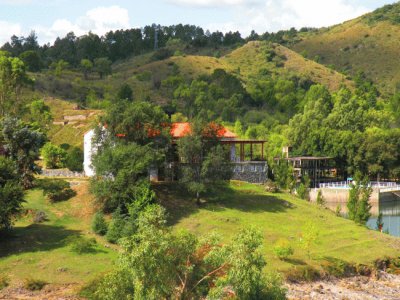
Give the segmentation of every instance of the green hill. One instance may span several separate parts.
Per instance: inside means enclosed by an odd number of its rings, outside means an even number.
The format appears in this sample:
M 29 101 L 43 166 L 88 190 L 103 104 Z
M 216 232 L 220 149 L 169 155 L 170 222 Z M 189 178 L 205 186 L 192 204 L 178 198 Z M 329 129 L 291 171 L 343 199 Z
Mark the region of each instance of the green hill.
M 370 79 L 377 83 L 380 90 L 385 93 L 393 93 L 399 87 L 400 81 L 400 61 L 398 57 L 400 46 L 400 23 L 399 19 L 400 3 L 392 5 L 388 5 L 362 17 L 346 22 L 342 24 L 303 35 L 301 41 L 292 47 L 296 52 L 305 54 L 310 58 L 318 57 L 319 61 L 325 65 L 331 65 L 336 69 L 354 75 L 359 71 L 363 71 Z

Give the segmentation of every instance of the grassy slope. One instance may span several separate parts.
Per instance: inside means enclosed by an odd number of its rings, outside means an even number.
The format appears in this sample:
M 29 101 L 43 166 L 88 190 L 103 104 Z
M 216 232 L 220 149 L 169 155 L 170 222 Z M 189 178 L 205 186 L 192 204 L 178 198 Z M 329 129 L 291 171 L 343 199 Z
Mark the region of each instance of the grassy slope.
M 45 102 L 50 108 L 53 118 L 55 122 L 62 121 L 64 120 L 64 116 L 70 116 L 83 115 L 88 118 L 85 120 L 72 121 L 65 125 L 57 125 L 53 124 L 50 126 L 50 130 L 48 134 L 51 141 L 56 144 L 60 144 L 67 143 L 74 146 L 83 147 L 83 137 L 84 133 L 92 127 L 96 120 L 98 115 L 100 114 L 100 110 L 73 110 L 74 105 L 73 103 L 65 101 L 59 99 L 49 98 L 45 98 Z
M 353 84 L 350 81 L 346 79 L 344 75 L 337 72 L 315 62 L 304 58 L 297 53 L 283 46 L 276 44 L 272 46 L 277 55 L 287 57 L 282 68 L 277 68 L 273 62 L 267 62 L 266 59 L 265 51 L 269 46 L 263 42 L 251 42 L 234 51 L 223 59 L 227 63 L 229 70 L 234 72 L 238 72 L 245 83 L 249 78 L 257 76 L 264 68 L 272 73 L 276 73 L 281 75 L 288 74 L 293 74 L 301 77 L 305 77 L 310 79 L 314 82 L 322 84 L 326 86 L 332 91 L 336 91 L 343 84 L 350 86 Z
M 307 202 L 286 194 L 270 194 L 263 191 L 262 187 L 243 183 L 235 182 L 231 185 L 232 190 L 221 191 L 218 199 L 209 199 L 209 203 L 199 208 L 183 194 L 177 192 L 172 194 L 159 186 L 159 192 L 162 202 L 168 209 L 171 219 L 171 223 L 176 229 L 185 228 L 199 235 L 207 234 L 211 231 L 219 232 L 226 241 L 243 226 L 254 226 L 262 231 L 265 238 L 263 251 L 268 262 L 268 268 L 285 272 L 292 267 L 307 264 L 319 268 L 323 260 L 335 258 L 354 263 L 370 264 L 374 260 L 386 255 L 393 256 L 400 254 L 400 240 L 359 226 L 348 220 L 337 217 L 330 211 L 318 207 Z M 305 251 L 300 248 L 299 241 L 306 221 L 312 221 L 320 231 L 320 243 L 312 249 L 313 260 L 309 260 Z M 286 238 L 294 244 L 295 253 L 291 262 L 283 262 L 274 257 L 273 250 L 273 245 L 279 238 Z
M 66 202 L 50 204 L 46 201 L 41 191 L 37 190 L 30 191 L 26 196 L 27 202 L 24 207 L 29 211 L 38 210 L 45 211 L 49 220 L 40 224 L 32 224 L 32 215 L 28 214 L 18 221 L 15 225 L 14 237 L 5 241 L 0 241 L 0 274 L 10 276 L 12 286 L 18 285 L 26 278 L 40 279 L 52 284 L 68 284 L 81 285 L 88 282 L 100 274 L 110 270 L 117 256 L 116 251 L 100 246 L 104 243 L 103 239 L 98 238 L 98 245 L 95 253 L 78 255 L 70 251 L 70 247 L 64 239 L 70 236 L 79 235 L 90 237 L 95 237 L 90 232 L 90 223 L 93 210 L 91 203 L 93 197 L 87 193 L 87 182 L 83 181 L 76 189 L 78 193 L 76 197 Z
M 347 69 L 352 75 L 361 70 L 365 72 L 369 78 L 376 82 L 382 91 L 391 93 L 395 90 L 396 85 L 400 83 L 400 61 L 398 58 L 400 46 L 400 25 L 395 25 L 387 21 L 380 22 L 370 25 L 365 20 L 365 16 L 318 32 L 309 34 L 304 36 L 302 41 L 294 45 L 293 49 L 298 52 L 307 51 L 310 58 L 320 55 L 321 63 L 328 65 L 334 65 L 336 69 L 343 70 Z

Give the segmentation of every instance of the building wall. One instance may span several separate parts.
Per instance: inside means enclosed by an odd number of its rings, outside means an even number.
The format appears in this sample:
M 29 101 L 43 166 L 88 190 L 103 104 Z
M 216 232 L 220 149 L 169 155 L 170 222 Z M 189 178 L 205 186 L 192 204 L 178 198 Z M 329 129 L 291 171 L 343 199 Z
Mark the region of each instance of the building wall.
M 268 166 L 266 162 L 239 162 L 234 164 L 233 171 L 233 175 L 232 179 L 252 183 L 263 183 L 267 180 L 268 172 Z
M 95 153 L 96 149 L 93 146 L 93 142 L 94 134 L 95 134 L 94 130 L 89 130 L 84 136 L 84 172 L 86 176 L 91 177 L 95 175 L 95 173 L 92 166 L 92 157 Z

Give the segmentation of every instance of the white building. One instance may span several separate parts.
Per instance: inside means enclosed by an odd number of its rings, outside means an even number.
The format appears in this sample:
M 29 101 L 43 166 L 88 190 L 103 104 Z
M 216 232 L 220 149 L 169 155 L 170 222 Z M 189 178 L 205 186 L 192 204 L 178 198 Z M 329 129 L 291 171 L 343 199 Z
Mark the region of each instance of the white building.
M 92 157 L 96 152 L 98 147 L 94 147 L 93 143 L 93 139 L 95 135 L 95 130 L 93 129 L 88 131 L 87 131 L 84 136 L 84 161 L 83 166 L 84 164 L 84 171 L 86 176 L 91 177 L 95 175 L 95 173 L 92 164 Z

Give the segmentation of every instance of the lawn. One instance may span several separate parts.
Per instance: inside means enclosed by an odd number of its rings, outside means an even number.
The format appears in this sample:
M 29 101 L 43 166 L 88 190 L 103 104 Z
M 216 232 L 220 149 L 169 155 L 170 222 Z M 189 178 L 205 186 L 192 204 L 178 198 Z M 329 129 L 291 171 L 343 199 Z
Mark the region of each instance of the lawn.
M 79 255 L 71 251 L 68 239 L 72 236 L 96 237 L 90 231 L 90 222 L 93 209 L 90 196 L 87 191 L 87 182 L 83 181 L 75 188 L 79 194 L 69 201 L 51 204 L 45 199 L 41 190 L 32 190 L 27 193 L 25 206 L 27 214 L 17 221 L 11 237 L 5 240 L 0 241 L 0 274 L 4 274 L 11 278 L 11 286 L 19 286 L 26 278 L 40 279 L 52 284 L 72 284 L 78 287 L 88 282 L 99 275 L 111 269 L 117 256 L 117 251 L 104 247 L 105 242 L 97 237 L 97 245 L 92 253 Z M 38 224 L 32 224 L 32 211 L 44 211 L 47 215 L 48 221 Z
M 272 194 L 264 192 L 263 187 L 234 181 L 229 188 L 221 188 L 217 197 L 210 198 L 199 208 L 195 203 L 176 188 L 172 193 L 170 188 L 163 186 L 158 186 L 158 193 L 169 213 L 169 222 L 176 230 L 184 228 L 200 236 L 214 231 L 219 233 L 226 242 L 241 228 L 251 226 L 255 227 L 260 230 L 265 238 L 263 248 L 269 269 L 285 272 L 289 269 L 299 265 L 308 265 L 318 268 L 325 262 L 337 259 L 350 263 L 363 264 L 369 265 L 376 259 L 386 256 L 400 256 L 400 239 L 395 238 L 357 225 L 351 221 L 336 216 L 333 212 L 287 194 L 280 193 Z M 313 222 L 320 233 L 319 242 L 311 248 L 311 260 L 301 247 L 299 242 L 307 222 Z M 295 251 L 293 258 L 285 262 L 276 258 L 273 252 L 274 243 L 281 238 L 289 240 L 293 246 Z

